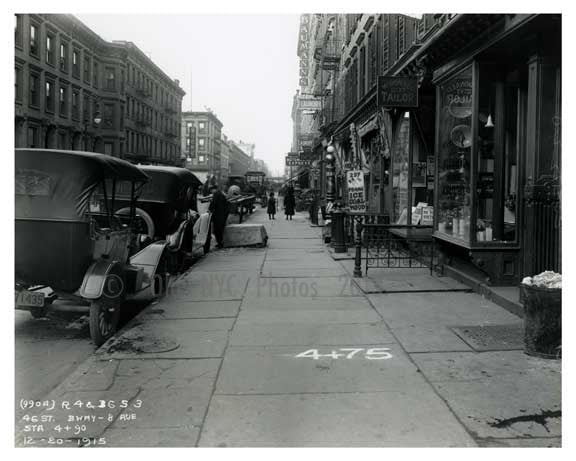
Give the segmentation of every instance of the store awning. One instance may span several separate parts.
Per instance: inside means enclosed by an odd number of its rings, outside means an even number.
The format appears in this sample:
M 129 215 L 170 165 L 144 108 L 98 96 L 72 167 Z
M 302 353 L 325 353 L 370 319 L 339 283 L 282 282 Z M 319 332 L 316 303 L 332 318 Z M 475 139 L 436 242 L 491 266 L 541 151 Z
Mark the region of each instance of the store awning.
M 357 133 L 360 138 L 364 137 L 366 134 L 374 130 L 378 130 L 377 115 L 372 115 L 370 119 L 357 128 Z

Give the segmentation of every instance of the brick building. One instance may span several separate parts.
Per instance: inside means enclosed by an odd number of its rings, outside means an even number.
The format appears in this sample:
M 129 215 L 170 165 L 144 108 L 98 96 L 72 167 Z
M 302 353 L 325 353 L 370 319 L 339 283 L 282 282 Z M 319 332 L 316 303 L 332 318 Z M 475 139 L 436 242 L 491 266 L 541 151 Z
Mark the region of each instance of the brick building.
M 15 146 L 22 147 L 56 148 L 99 152 L 144 163 L 180 164 L 179 117 L 184 92 L 176 81 L 169 77 L 131 42 L 107 42 L 72 15 L 56 14 L 15 14 Z
M 220 184 L 222 178 L 221 163 L 221 153 L 222 123 L 215 114 L 209 111 L 189 111 L 181 113 L 181 149 L 186 158 L 186 167 L 195 173 L 203 183 L 208 176 L 215 176 Z

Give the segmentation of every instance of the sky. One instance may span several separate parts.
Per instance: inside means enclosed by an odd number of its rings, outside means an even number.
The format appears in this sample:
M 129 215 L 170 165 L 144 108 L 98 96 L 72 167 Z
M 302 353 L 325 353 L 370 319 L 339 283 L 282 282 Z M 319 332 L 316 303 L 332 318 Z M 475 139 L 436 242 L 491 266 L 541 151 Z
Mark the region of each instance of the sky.
M 145 53 L 170 77 L 179 81 L 186 94 L 181 109 L 200 111 L 210 108 L 223 124 L 223 133 L 231 139 L 256 144 L 255 157 L 264 160 L 275 175 L 283 174 L 284 156 L 291 150 L 292 134 L 291 108 L 293 95 L 298 87 L 299 60 L 296 54 L 299 22 L 299 15 L 295 14 L 224 14 L 216 15 L 194 14 L 113 14 L 75 14 L 82 22 L 107 41 L 122 40 L 133 42 Z

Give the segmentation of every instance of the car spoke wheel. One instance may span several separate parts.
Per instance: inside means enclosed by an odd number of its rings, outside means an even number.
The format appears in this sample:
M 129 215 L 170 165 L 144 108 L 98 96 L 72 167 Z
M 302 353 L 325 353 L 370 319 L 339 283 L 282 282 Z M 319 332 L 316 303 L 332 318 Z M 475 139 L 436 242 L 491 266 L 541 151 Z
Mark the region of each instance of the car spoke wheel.
M 92 340 L 98 348 L 100 346 L 105 342 L 116 332 L 120 313 L 120 302 L 111 302 L 105 298 L 100 298 L 100 299 L 92 301 L 90 308 L 90 333 Z
M 115 274 L 110 274 L 106 279 L 102 296 L 92 301 L 90 307 L 90 314 L 89 319 L 90 333 L 92 340 L 97 347 L 101 346 L 105 342 L 116 332 L 120 316 L 120 310 L 124 296 L 124 287 L 122 278 Z

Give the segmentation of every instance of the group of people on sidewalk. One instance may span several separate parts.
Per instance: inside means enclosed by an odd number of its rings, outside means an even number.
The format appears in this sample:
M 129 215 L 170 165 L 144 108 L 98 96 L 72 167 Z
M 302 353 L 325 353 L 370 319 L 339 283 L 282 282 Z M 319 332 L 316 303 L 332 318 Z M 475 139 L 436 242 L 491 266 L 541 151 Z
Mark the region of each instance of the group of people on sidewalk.
M 294 191 L 293 187 L 289 186 L 286 190 L 286 193 L 284 199 L 284 208 L 286 220 L 291 220 L 295 212 L 295 200 Z M 270 192 L 267 204 L 267 212 L 269 216 L 269 220 L 275 220 L 276 209 L 276 205 L 277 201 L 274 195 L 274 192 Z

